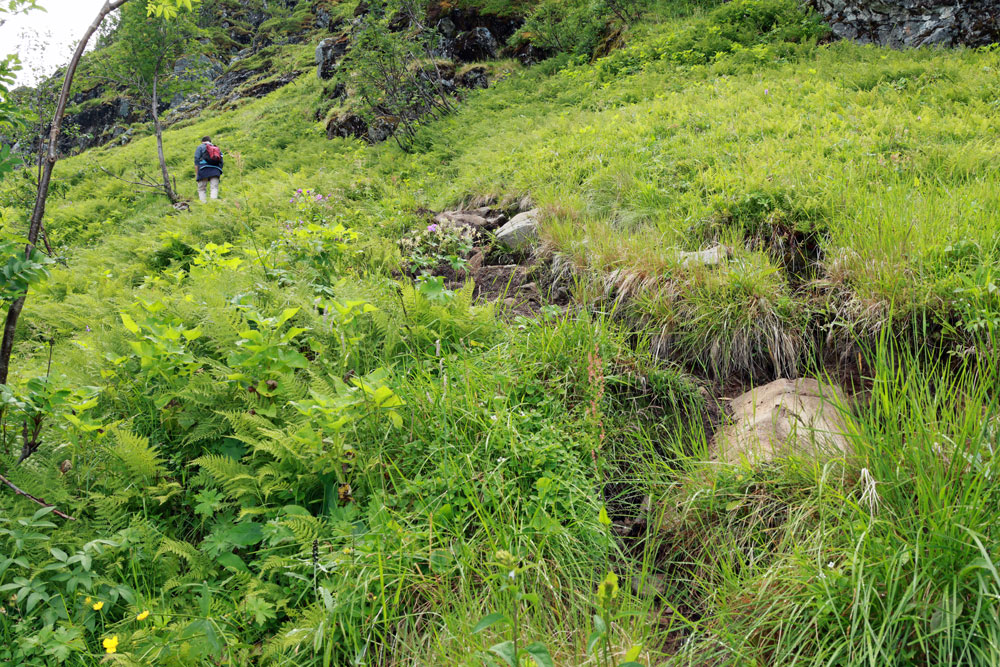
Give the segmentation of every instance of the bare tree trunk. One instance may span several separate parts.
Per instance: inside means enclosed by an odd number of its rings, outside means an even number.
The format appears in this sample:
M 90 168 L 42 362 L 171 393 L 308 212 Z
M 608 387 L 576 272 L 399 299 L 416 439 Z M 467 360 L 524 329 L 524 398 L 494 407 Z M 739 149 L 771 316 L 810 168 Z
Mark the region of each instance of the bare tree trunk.
M 58 158 L 57 145 L 74 75 L 87 44 L 107 15 L 121 6 L 129 0 L 105 0 L 97 16 L 87 29 L 77 47 L 67 68 L 50 131 L 48 142 L 48 154 L 42 167 L 34 208 L 31 217 L 27 236 L 26 257 L 29 257 L 38 237 L 44 216 L 51 178 L 54 166 Z M 7 384 L 11 358 L 18 320 L 27 296 L 21 296 L 12 303 L 8 309 L 4 325 L 3 337 L 0 343 L 0 384 Z
M 164 154 L 162 135 L 162 128 L 159 117 L 158 108 L 158 79 L 154 75 L 153 82 L 151 100 L 151 112 L 154 124 L 155 133 L 157 144 L 158 157 L 163 179 L 163 190 L 172 203 L 177 203 L 178 198 L 172 187 Z

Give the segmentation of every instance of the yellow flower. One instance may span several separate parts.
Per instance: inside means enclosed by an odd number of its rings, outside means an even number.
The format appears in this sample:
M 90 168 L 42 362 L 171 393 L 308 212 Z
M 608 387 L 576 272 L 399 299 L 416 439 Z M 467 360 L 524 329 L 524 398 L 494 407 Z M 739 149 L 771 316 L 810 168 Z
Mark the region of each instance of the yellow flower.
M 85 604 L 90 604 L 92 599 L 89 595 L 85 599 Z
M 138 614 L 135 619 L 140 621 L 144 620 L 148 617 L 150 613 L 147 609 Z
M 112 636 L 104 639 L 102 643 L 105 649 L 108 654 L 115 653 L 117 649 L 119 642 L 117 635 Z
M 98 611 L 102 609 L 104 605 L 104 601 L 100 601 L 95 603 L 92 605 L 93 610 Z

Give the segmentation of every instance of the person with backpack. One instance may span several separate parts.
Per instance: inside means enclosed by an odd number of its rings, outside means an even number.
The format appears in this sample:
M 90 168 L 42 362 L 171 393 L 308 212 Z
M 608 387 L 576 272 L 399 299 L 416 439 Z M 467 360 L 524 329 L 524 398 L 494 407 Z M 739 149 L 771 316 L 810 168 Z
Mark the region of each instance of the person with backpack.
M 196 177 L 198 186 L 198 195 L 202 203 L 207 203 L 206 190 L 210 184 L 212 200 L 218 199 L 219 186 L 220 178 L 223 172 L 223 156 L 221 150 L 213 144 L 210 137 L 205 136 L 195 152 Z

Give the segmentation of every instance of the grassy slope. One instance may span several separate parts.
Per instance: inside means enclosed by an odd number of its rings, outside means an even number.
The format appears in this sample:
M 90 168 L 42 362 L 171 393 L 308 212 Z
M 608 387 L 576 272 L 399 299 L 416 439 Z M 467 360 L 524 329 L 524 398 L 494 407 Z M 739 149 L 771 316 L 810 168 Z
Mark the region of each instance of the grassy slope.
M 526 568 L 515 581 L 541 598 L 521 611 L 521 639 L 545 641 L 559 664 L 583 664 L 597 584 L 609 567 L 623 576 L 613 650 L 643 644 L 642 660 L 782 664 L 985 664 L 997 652 L 996 499 L 990 443 L 996 447 L 996 368 L 986 354 L 915 356 L 896 347 L 884 326 L 891 313 L 924 315 L 967 347 L 978 333 L 952 298 L 955 288 L 975 288 L 996 269 L 997 150 L 988 125 L 996 120 L 997 53 L 892 52 L 837 43 L 779 65 L 732 62 L 684 70 L 657 61 L 635 75 L 605 78 L 592 66 L 526 71 L 470 98 L 454 116 L 422 129 L 415 154 L 324 139 L 312 113 L 321 85 L 310 75 L 262 100 L 166 133 L 168 159 L 181 177 L 199 136 L 211 133 L 229 150 L 223 203 L 184 215 L 91 169 L 93 160 L 117 171 L 153 155 L 151 138 L 69 159 L 56 170 L 69 188 L 50 209 L 53 239 L 70 247 L 69 260 L 29 301 L 17 372 L 22 379 L 44 371 L 46 336 L 56 337 L 54 370 L 69 386 L 103 386 L 99 417 L 147 438 L 159 457 L 149 470 L 131 462 L 142 449 L 54 424 L 46 444 L 12 479 L 81 516 L 80 525 L 54 531 L 52 544 L 71 552 L 95 537 L 114 538 L 94 591 L 110 604 L 96 623 L 77 592 L 52 584 L 85 648 L 73 658 L 84 665 L 110 631 L 122 637 L 121 656 L 190 664 L 208 644 L 182 639 L 188 613 L 206 598 L 194 584 L 209 581 L 212 602 L 195 616 L 211 617 L 238 664 L 263 651 L 276 664 L 310 664 L 329 647 L 335 665 L 362 654 L 370 664 L 476 663 L 476 651 L 504 638 L 502 630 L 469 635 L 486 612 L 513 609 L 510 590 L 501 590 L 507 550 Z M 658 368 L 599 307 L 556 319 L 504 323 L 457 300 L 442 310 L 408 289 L 398 298 L 390 270 L 400 262 L 394 240 L 419 224 L 416 207 L 440 208 L 481 193 L 532 197 L 550 214 L 544 232 L 553 252 L 576 268 L 582 301 L 627 293 L 631 322 L 671 334 L 675 358 L 711 375 L 745 371 L 766 375 L 808 364 L 819 327 L 832 325 L 867 353 L 873 390 L 856 408 L 857 458 L 820 466 L 804 463 L 754 470 L 715 470 L 703 464 L 704 433 L 677 418 L 703 401 L 675 368 Z M 274 369 L 280 401 L 301 401 L 327 377 L 387 368 L 390 385 L 406 403 L 402 429 L 375 414 L 359 419 L 347 437 L 358 453 L 350 477 L 353 503 L 330 503 L 330 482 L 287 461 L 303 488 L 250 499 L 189 464 L 201 454 L 241 452 L 221 411 L 265 410 L 271 404 L 231 380 L 231 354 L 246 327 L 231 301 L 242 294 L 268 315 L 301 305 L 295 320 L 321 353 L 298 378 Z M 203 334 L 188 347 L 202 372 L 173 382 L 139 366 L 118 312 L 146 317 L 138 301 L 161 302 L 176 321 Z M 774 256 L 744 244 L 746 233 L 777 221 L 821 233 L 814 283 L 786 273 Z M 285 221 L 316 214 L 360 232 L 349 253 L 317 268 L 312 247 L 280 246 Z M 338 299 L 369 298 L 382 312 L 361 325 L 362 344 L 345 355 L 340 330 L 309 305 L 332 292 Z M 650 539 L 618 545 L 598 520 L 603 487 L 617 522 L 635 516 L 636 497 L 653 496 Z M 681 269 L 669 248 L 696 248 L 717 238 L 732 244 L 739 260 L 720 272 Z M 779 330 L 790 349 L 783 367 L 760 365 L 760 321 Z M 229 242 L 242 262 L 237 268 L 210 257 L 186 273 L 176 271 L 197 248 Z M 267 540 L 236 547 L 228 530 L 249 519 L 267 527 Z M 332 194 L 332 209 L 303 208 L 287 201 L 297 187 Z M 321 548 L 323 597 L 311 587 L 313 539 Z M 229 571 L 217 550 L 232 550 L 250 565 L 251 574 Z M 699 363 L 715 341 L 749 351 Z M 292 516 L 286 505 L 327 508 L 322 520 Z M 869 474 L 882 501 L 877 511 L 861 501 Z M 29 515 L 33 507 L 4 493 L 4 512 Z M 660 600 L 630 594 L 633 583 L 664 588 Z M 127 619 L 149 606 L 156 622 L 144 628 Z M 297 424 L 296 410 L 284 404 L 274 420 Z M 69 456 L 75 470 L 56 479 L 53 466 Z M 27 549 L 39 563 L 51 560 L 41 543 Z M 215 499 L 214 511 L 192 515 L 191 507 Z M 988 316 L 996 305 L 988 294 L 976 302 Z M 115 591 L 125 582 L 139 599 L 130 602 Z M 3 636 L 21 637 L 7 616 Z M 977 244 L 956 255 L 958 240 Z

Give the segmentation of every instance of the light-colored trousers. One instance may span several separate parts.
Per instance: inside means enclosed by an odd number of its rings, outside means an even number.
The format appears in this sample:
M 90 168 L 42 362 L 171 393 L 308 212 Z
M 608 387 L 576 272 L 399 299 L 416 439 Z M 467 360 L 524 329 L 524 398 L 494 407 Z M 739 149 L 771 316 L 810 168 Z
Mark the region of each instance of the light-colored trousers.
M 206 191 L 210 183 L 211 189 L 211 199 L 218 199 L 220 178 L 218 176 L 207 179 L 197 180 L 198 194 L 201 202 L 207 202 Z

